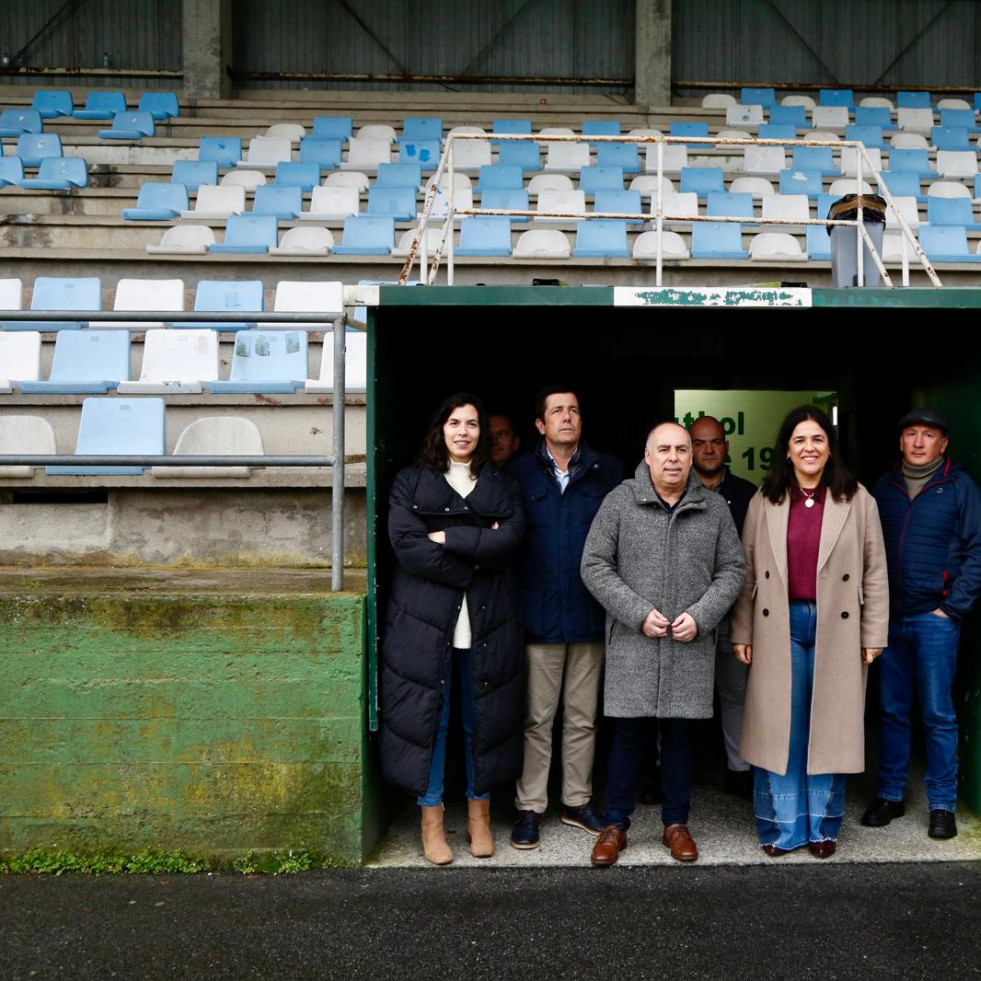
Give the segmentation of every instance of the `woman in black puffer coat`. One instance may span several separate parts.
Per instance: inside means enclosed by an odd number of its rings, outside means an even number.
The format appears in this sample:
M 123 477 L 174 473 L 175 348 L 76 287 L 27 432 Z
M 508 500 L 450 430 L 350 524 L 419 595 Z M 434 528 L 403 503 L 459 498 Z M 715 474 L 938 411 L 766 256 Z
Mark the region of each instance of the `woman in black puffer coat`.
M 423 847 L 428 861 L 442 865 L 453 859 L 443 831 L 442 791 L 450 697 L 458 699 L 463 730 L 468 802 L 468 836 L 474 856 L 490 857 L 494 848 L 489 819 L 490 787 L 520 773 L 525 694 L 522 625 L 512 564 L 525 528 L 518 486 L 489 461 L 489 432 L 483 407 L 472 394 L 458 393 L 446 399 L 434 417 L 416 465 L 398 472 L 390 495 L 389 536 L 398 561 L 385 620 L 381 676 L 381 750 L 384 778 L 417 796 L 421 808 Z

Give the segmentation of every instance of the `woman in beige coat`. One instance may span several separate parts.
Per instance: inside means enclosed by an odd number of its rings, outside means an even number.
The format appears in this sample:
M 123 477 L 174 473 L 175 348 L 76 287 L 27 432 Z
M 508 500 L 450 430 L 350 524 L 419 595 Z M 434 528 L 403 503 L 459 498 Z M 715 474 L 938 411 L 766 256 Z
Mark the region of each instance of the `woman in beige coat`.
M 843 815 L 845 774 L 864 770 L 864 708 L 867 667 L 886 645 L 888 629 L 888 584 L 882 532 L 874 499 L 849 471 L 837 447 L 832 423 L 820 409 L 807 405 L 792 411 L 781 425 L 774 448 L 774 465 L 750 506 L 742 536 L 748 577 L 731 619 L 731 636 L 736 656 L 750 667 L 740 754 L 754 766 L 756 823 L 761 846 L 768 855 L 778 857 L 805 845 L 821 859 L 833 855 Z

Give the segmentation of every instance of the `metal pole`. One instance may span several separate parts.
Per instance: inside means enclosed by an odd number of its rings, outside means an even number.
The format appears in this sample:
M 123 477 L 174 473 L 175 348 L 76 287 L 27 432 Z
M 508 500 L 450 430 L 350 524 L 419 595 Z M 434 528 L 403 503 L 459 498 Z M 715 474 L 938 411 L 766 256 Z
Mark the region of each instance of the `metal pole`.
M 333 329 L 334 389 L 332 409 L 334 466 L 332 474 L 332 560 L 331 581 L 333 591 L 343 590 L 344 536 L 345 439 L 345 397 L 346 393 L 345 360 L 345 317 L 334 320 Z

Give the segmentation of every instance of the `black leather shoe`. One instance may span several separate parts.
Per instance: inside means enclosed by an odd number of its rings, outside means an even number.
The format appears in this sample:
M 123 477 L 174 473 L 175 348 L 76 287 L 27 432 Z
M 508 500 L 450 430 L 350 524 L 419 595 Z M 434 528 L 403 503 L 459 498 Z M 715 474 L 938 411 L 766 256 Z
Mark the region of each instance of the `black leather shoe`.
M 882 798 L 877 798 L 868 807 L 862 817 L 860 822 L 863 826 L 874 827 L 885 827 L 894 819 L 905 815 L 905 805 L 903 801 L 893 801 Z
M 527 850 L 537 848 L 540 843 L 540 837 L 539 828 L 545 816 L 531 810 L 526 810 L 520 812 L 511 834 L 510 841 L 511 846 L 517 849 Z
M 930 817 L 928 834 L 931 838 L 940 839 L 950 839 L 957 835 L 955 816 L 953 812 L 941 809 L 930 810 Z

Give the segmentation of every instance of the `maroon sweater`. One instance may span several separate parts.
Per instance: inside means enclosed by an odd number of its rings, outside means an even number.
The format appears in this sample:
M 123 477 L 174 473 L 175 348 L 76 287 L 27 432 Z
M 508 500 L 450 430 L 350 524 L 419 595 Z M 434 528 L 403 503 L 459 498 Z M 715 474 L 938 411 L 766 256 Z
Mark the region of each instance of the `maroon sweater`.
M 787 538 L 788 578 L 788 594 L 790 600 L 816 600 L 816 578 L 826 487 L 822 486 L 813 493 L 814 507 L 806 508 L 806 497 L 797 487 L 791 491 Z

